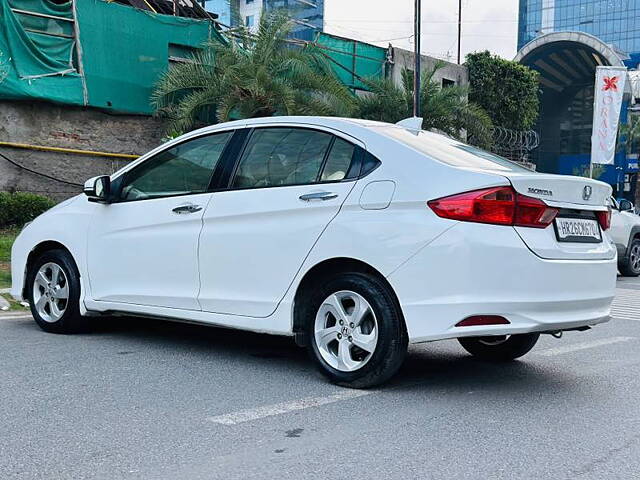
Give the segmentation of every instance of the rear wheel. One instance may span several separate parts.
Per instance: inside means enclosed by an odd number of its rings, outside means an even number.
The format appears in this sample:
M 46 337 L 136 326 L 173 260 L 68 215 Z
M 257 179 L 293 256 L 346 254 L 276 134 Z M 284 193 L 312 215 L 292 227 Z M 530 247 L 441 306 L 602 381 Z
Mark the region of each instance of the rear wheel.
M 621 259 L 620 258 L 619 267 L 620 273 L 624 276 L 636 277 L 640 275 L 640 239 L 634 238 L 630 246 L 629 246 L 627 254 Z
M 31 265 L 28 273 L 27 282 L 31 312 L 36 322 L 43 330 L 53 333 L 72 333 L 87 330 L 87 319 L 81 316 L 79 311 L 80 283 L 79 274 L 74 261 L 70 254 L 65 250 L 57 249 L 42 253 Z
M 535 345 L 539 338 L 539 334 L 534 333 L 525 334 L 501 336 L 469 337 L 459 338 L 458 341 L 466 351 L 475 356 L 484 360 L 498 362 L 511 361 L 524 355 L 530 351 Z
M 335 383 L 352 388 L 367 388 L 383 383 L 396 373 L 402 364 L 406 354 L 408 341 L 403 319 L 393 295 L 385 284 L 373 275 L 362 273 L 346 273 L 336 275 L 326 280 L 307 297 L 308 305 L 306 323 L 310 355 L 322 373 Z

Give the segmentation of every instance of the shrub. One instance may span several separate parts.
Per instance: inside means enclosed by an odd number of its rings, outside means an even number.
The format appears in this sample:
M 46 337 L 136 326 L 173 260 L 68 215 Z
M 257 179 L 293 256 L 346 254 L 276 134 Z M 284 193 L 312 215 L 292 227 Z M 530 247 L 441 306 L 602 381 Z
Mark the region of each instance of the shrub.
M 20 192 L 11 193 L 7 192 L 0 192 L 0 228 L 14 226 L 21 227 L 55 205 L 54 201 L 46 197 L 32 193 Z
M 494 125 L 515 130 L 527 130 L 533 127 L 538 117 L 539 111 L 539 75 L 536 71 L 514 61 L 509 61 L 485 51 L 468 54 L 465 63 L 469 70 L 470 89 L 469 94 L 469 101 L 477 104 L 487 112 Z

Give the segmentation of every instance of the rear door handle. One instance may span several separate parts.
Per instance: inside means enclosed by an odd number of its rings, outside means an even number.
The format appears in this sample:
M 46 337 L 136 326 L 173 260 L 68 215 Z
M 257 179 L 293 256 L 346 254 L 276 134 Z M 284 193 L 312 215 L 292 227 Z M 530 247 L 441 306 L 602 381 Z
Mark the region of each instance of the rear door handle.
M 339 195 L 331 192 L 317 192 L 315 193 L 305 194 L 300 196 L 299 199 L 303 201 L 309 202 L 314 201 L 324 201 L 334 199 Z
M 184 204 L 186 205 L 181 205 L 172 209 L 173 212 L 177 214 L 186 214 L 195 213 L 202 210 L 202 207 L 198 205 L 192 204 Z

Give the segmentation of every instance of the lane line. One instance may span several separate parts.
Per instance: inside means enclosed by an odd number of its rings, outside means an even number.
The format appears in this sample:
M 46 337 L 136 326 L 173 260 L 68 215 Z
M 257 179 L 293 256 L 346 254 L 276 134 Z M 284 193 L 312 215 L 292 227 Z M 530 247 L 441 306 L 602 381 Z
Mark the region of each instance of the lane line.
M 585 342 L 577 343 L 560 347 L 552 348 L 540 351 L 535 353 L 542 356 L 553 356 L 597 347 L 638 339 L 635 337 L 620 336 Z
M 29 319 L 33 318 L 31 314 L 1 314 L 0 317 L 0 321 L 6 319 Z
M 640 291 L 626 288 L 616 288 L 616 293 L 611 308 L 611 317 L 620 319 L 635 321 L 640 321 Z
M 243 410 L 217 416 L 209 417 L 205 420 L 215 423 L 226 425 L 234 425 L 268 417 L 285 414 L 291 412 L 338 402 L 376 393 L 378 392 L 374 390 L 347 390 L 332 395 L 320 397 L 308 397 L 297 400 Z

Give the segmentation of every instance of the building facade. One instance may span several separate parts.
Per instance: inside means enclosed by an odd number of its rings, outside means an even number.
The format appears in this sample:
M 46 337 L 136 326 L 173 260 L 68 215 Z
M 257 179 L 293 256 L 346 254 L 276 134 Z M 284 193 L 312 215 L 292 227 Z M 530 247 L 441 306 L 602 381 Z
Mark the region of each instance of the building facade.
M 260 17 L 264 11 L 275 11 L 283 8 L 295 23 L 292 36 L 297 39 L 312 41 L 315 37 L 315 33 L 323 30 L 324 22 L 324 0 L 207 0 L 205 9 L 219 15 L 219 21 L 223 24 L 235 27 L 242 25 L 253 31 L 257 29 Z
M 518 38 L 518 49 L 537 37 L 548 33 L 566 31 L 578 31 L 593 35 L 630 58 L 624 61 L 631 68 L 636 68 L 640 62 L 640 0 L 520 0 Z
M 595 70 L 597 66 L 625 66 L 630 69 L 637 69 L 640 62 L 640 0 L 520 0 L 518 38 L 518 55 L 515 59 L 540 73 L 540 115 L 535 129 L 540 138 L 540 144 L 534 153 L 533 159 L 539 171 L 568 174 L 583 174 L 588 168 L 590 160 Z M 615 164 L 599 169 L 598 178 L 611 184 L 617 196 L 635 200 L 638 172 L 637 145 L 628 144 L 621 137 L 615 157 Z M 634 97 L 627 86 L 621 113 L 621 122 L 627 122 L 629 116 L 636 110 Z

